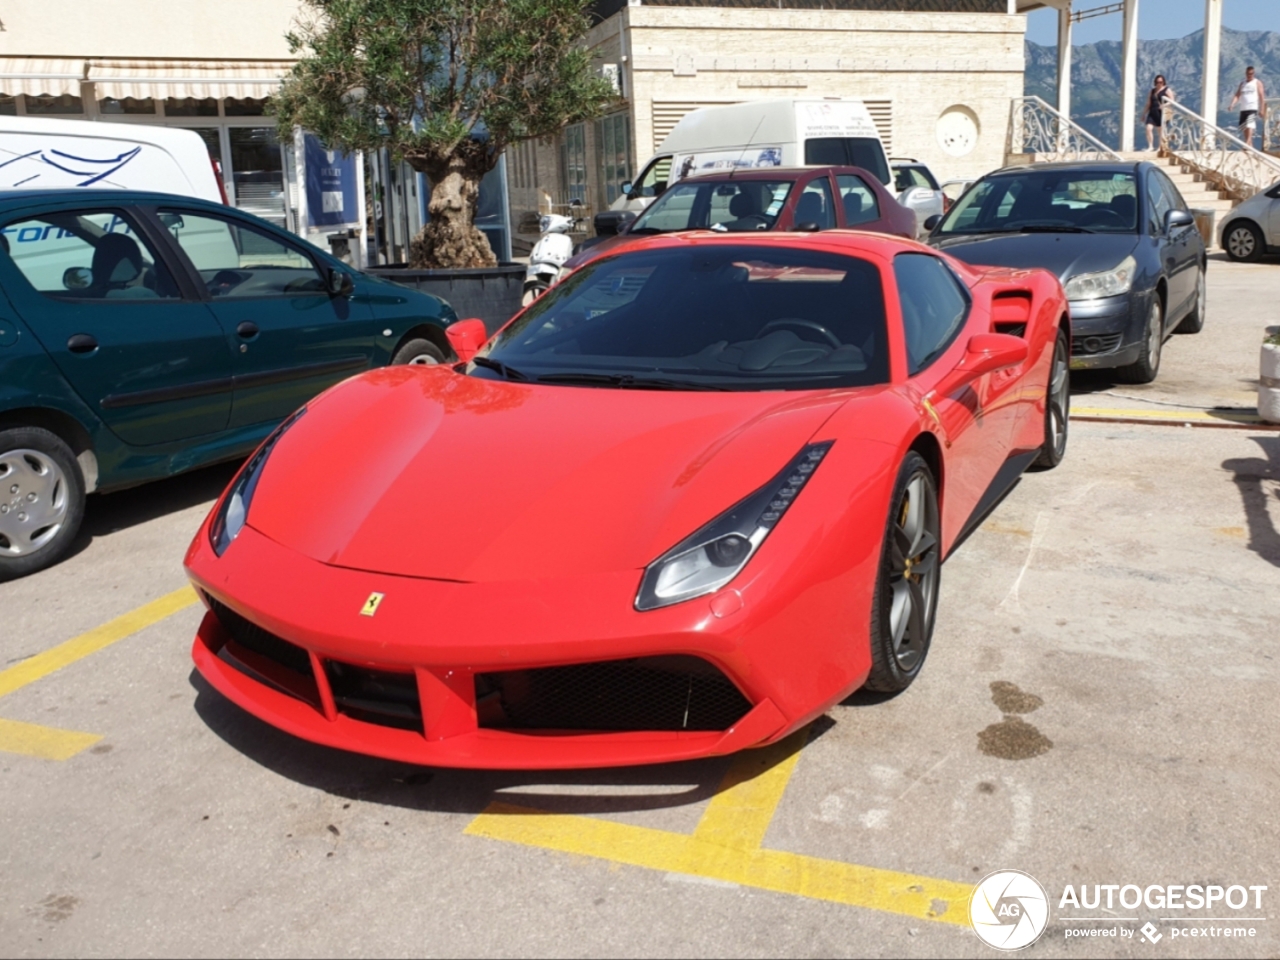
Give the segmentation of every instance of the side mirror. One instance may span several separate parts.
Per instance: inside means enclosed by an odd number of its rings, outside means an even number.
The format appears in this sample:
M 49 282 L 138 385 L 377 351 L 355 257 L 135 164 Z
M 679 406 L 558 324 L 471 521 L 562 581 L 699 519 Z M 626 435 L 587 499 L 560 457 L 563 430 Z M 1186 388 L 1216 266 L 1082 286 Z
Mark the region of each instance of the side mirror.
M 1008 334 L 986 333 L 973 335 L 968 341 L 965 354 L 961 361 L 958 369 L 974 378 L 984 374 L 1017 366 L 1025 362 L 1029 354 L 1028 343 L 1021 338 Z
M 622 195 L 630 197 L 634 184 L 631 180 L 626 180 L 621 184 L 619 189 Z
M 488 341 L 488 334 L 484 322 L 478 318 L 460 320 L 446 328 L 446 336 L 455 354 L 460 362 L 469 362 Z
M 923 226 L 925 230 L 931 233 L 936 229 L 943 219 L 942 215 L 934 214 L 925 219 Z
M 350 295 L 354 288 L 354 282 L 349 273 L 335 268 L 329 268 L 326 280 L 327 290 L 331 296 L 344 297 Z
M 1195 222 L 1193 215 L 1190 212 L 1176 209 L 1168 212 L 1165 218 L 1165 230 L 1166 234 L 1171 234 L 1175 231 L 1194 226 Z
M 92 285 L 93 279 L 92 271 L 85 267 L 70 267 L 64 271 L 62 281 L 64 288 L 70 291 L 81 291 L 87 289 Z

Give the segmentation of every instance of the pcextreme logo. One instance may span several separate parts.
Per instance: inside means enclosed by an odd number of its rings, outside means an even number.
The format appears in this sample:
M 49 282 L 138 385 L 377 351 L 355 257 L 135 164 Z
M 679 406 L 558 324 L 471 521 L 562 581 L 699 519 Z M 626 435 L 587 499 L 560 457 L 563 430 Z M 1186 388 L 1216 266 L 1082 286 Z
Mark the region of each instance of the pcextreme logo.
M 1044 887 L 1030 875 L 1017 870 L 1005 870 L 992 873 L 979 882 L 970 898 L 969 916 L 972 927 L 982 941 L 998 950 L 1015 951 L 1031 945 L 1043 934 L 1049 919 L 1049 901 Z

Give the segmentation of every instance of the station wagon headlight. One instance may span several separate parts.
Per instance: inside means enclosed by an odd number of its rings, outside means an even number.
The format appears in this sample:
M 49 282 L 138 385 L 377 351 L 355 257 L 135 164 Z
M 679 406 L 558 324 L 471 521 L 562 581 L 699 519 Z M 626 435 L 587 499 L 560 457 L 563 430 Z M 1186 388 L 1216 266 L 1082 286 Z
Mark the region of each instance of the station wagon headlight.
M 1068 301 L 1088 300 L 1115 296 L 1126 293 L 1131 289 L 1136 271 L 1136 262 L 1131 254 L 1114 268 L 1107 271 L 1080 275 L 1070 278 L 1064 287 Z
M 250 505 L 262 472 L 273 448 L 285 431 L 307 411 L 305 406 L 285 419 L 261 445 L 238 475 L 225 495 L 214 516 L 209 529 L 211 544 L 216 555 L 220 557 L 245 526 Z
M 714 592 L 729 583 L 744 567 L 799 494 L 832 446 L 830 441 L 806 446 L 777 476 L 662 555 L 647 567 L 634 606 L 639 611 L 652 610 Z

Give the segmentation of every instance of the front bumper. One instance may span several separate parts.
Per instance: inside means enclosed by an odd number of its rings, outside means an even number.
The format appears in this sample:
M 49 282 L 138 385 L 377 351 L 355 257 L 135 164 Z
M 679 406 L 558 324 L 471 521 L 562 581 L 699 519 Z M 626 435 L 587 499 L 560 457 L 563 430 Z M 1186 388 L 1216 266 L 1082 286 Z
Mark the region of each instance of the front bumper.
M 1069 306 L 1072 336 L 1071 369 L 1087 369 L 1120 367 L 1136 362 L 1141 349 L 1147 297 L 1132 292 L 1120 296 L 1081 301 L 1070 301 Z
M 847 637 L 814 637 L 809 597 L 799 600 L 776 582 L 761 589 L 777 602 L 724 604 L 724 593 L 641 614 L 631 607 L 639 576 L 635 571 L 598 575 L 589 582 L 476 584 L 423 580 L 331 567 L 298 554 L 245 527 L 222 559 L 214 556 L 203 528 L 187 556 L 188 573 L 211 609 L 201 624 L 192 651 L 197 669 L 214 688 L 249 712 L 280 729 L 316 743 L 414 764 L 511 769 L 590 767 L 654 763 L 725 754 L 781 738 L 862 682 L 870 665 L 864 648 Z M 739 698 L 741 713 L 724 729 L 541 729 L 486 721 L 486 687 L 496 675 L 511 677 L 515 686 L 560 667 L 635 662 L 635 658 L 697 659 Z M 372 678 L 409 710 L 405 723 L 352 707 L 338 686 L 337 670 Z M 802 615 L 806 646 L 821 644 L 841 653 L 824 655 L 827 669 L 815 671 L 811 659 L 798 650 L 792 610 Z M 226 625 L 237 617 L 285 646 L 276 654 L 268 641 L 246 648 Z M 360 612 L 373 593 L 384 595 L 373 617 Z M 697 714 L 697 703 L 690 703 L 684 721 Z

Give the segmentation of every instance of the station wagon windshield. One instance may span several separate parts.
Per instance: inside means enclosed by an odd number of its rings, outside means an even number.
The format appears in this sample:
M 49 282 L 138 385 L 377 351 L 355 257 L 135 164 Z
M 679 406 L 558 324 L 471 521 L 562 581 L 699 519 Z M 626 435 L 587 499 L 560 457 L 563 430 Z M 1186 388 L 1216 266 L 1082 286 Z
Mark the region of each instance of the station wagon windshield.
M 1039 171 L 991 177 L 970 190 L 952 209 L 939 228 L 939 235 L 1031 232 L 1098 233 L 1129 234 L 1138 232 L 1138 202 L 1136 178 L 1132 172 L 1081 171 Z
M 479 358 L 468 371 L 476 377 L 547 383 L 642 389 L 711 390 L 810 389 L 885 383 L 889 372 L 883 290 L 877 266 L 859 258 L 801 249 L 726 244 L 628 253 L 588 264 L 547 293 L 495 339 L 488 354 Z
M 694 179 L 677 184 L 666 191 L 635 221 L 628 233 L 639 234 L 698 229 L 710 229 L 727 232 L 768 230 L 774 226 L 793 185 L 793 181 L 749 180 L 700 182 Z

